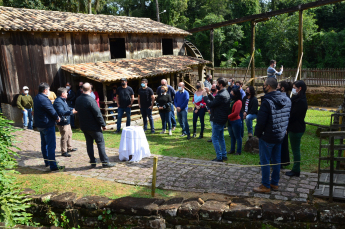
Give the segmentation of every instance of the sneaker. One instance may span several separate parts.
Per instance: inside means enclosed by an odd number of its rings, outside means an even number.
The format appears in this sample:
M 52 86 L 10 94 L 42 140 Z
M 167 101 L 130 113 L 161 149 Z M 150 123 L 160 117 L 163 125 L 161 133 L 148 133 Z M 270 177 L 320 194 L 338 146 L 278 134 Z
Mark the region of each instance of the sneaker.
M 219 160 L 216 158 L 211 161 L 218 162 L 223 162 L 223 160 Z
M 161 134 L 165 134 L 167 132 L 164 130 L 159 133 Z
M 63 155 L 61 156 L 66 157 L 70 157 L 72 156 L 68 153 L 66 152 L 61 154 Z
M 117 130 L 113 133 L 117 134 L 121 133 L 121 130 Z
M 89 161 L 90 165 L 91 163 L 91 168 L 96 168 L 97 160 L 96 158 L 95 161 L 96 162 L 93 162 Z
M 169 130 L 169 135 L 172 136 L 172 130 Z
M 233 155 L 241 155 L 241 153 L 236 153 Z
M 152 129 L 151 134 L 155 134 L 155 131 L 153 130 Z
M 271 190 L 276 191 L 278 191 L 279 187 L 278 185 L 274 185 L 270 184 L 270 186 Z
M 224 161 L 227 161 L 229 159 L 226 157 L 221 159 Z
M 182 137 L 186 136 L 186 134 L 184 133 L 181 135 L 179 136 Z
M 66 151 L 69 152 L 73 152 L 79 150 L 77 148 L 73 148 L 69 150 Z
M 264 185 L 260 185 L 259 187 L 253 189 L 254 192 L 261 193 L 270 193 L 271 189 L 270 191 L 270 188 L 265 187 Z
M 176 129 L 176 127 L 174 127 L 173 126 L 172 131 L 175 131 Z
M 65 168 L 65 166 L 58 166 L 54 169 L 51 169 L 51 171 L 53 171 L 64 170 Z
M 196 138 L 196 133 L 194 133 L 192 137 L 195 138 Z
M 228 153 L 227 151 L 227 154 L 235 154 L 235 151 L 231 151 L 231 149 Z
M 26 130 L 27 128 L 27 126 L 23 126 L 23 129 Z
M 297 174 L 297 172 L 289 171 L 291 172 L 286 172 L 285 175 L 288 176 L 293 177 L 294 176 L 299 177 L 300 175 L 299 171 Z
M 191 136 L 189 134 L 187 137 L 187 140 L 190 140 L 191 138 Z
M 212 139 L 210 139 L 208 140 L 206 141 L 212 143 Z
M 116 165 L 116 163 L 112 163 L 108 162 L 109 163 L 102 163 L 103 168 L 108 168 L 117 166 Z

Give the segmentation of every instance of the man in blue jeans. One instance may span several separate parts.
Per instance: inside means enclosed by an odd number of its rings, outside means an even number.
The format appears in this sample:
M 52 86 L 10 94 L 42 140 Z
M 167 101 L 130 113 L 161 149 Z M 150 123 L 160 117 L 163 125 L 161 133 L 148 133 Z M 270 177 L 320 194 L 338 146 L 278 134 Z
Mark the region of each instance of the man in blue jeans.
M 271 189 L 277 191 L 279 187 L 278 185 L 280 177 L 281 159 L 281 144 L 284 138 L 288 125 L 291 107 L 291 101 L 287 96 L 276 90 L 278 84 L 275 78 L 271 77 L 266 80 L 263 87 L 265 95 L 262 99 L 262 101 L 259 112 L 258 111 L 257 124 L 255 130 L 255 134 L 259 139 L 259 152 L 262 175 L 262 185 L 253 189 L 254 192 L 263 193 L 270 193 Z M 275 165 L 272 166 L 273 171 L 270 178 L 270 163 Z
M 155 99 L 153 91 L 150 87 L 147 86 L 148 82 L 148 80 L 144 78 L 141 82 L 141 88 L 139 88 L 138 93 L 138 102 L 140 110 L 142 115 L 144 126 L 144 131 L 148 130 L 147 129 L 147 117 L 149 120 L 151 129 L 151 133 L 154 134 L 155 132 L 154 128 L 154 124 L 152 115 L 152 111 Z
M 230 104 L 230 95 L 225 88 L 227 84 L 227 80 L 223 78 L 218 78 L 216 88 L 219 92 L 214 97 L 207 87 L 203 93 L 203 98 L 206 103 L 207 107 L 211 110 L 211 116 L 209 120 L 213 122 L 212 133 L 212 142 L 214 146 L 216 153 L 216 158 L 212 161 L 220 162 L 227 161 L 227 155 L 224 136 L 224 128 L 226 123 L 228 119 L 228 115 Z
M 167 94 L 170 95 L 171 98 L 174 102 L 175 95 L 176 93 L 173 87 L 169 85 L 168 84 L 166 79 L 162 79 L 161 82 L 161 86 L 158 87 L 156 93 L 158 95 L 159 95 L 163 92 L 161 92 L 161 87 L 163 86 L 167 86 L 168 88 Z M 176 128 L 176 122 L 174 109 L 174 105 L 172 103 L 171 105 L 171 109 L 170 114 L 171 118 L 172 130 L 173 132 Z M 166 129 L 168 129 L 167 127 Z
M 55 129 L 55 123 L 60 122 L 60 118 L 54 108 L 51 102 L 48 98 L 50 91 L 50 86 L 46 83 L 41 83 L 39 86 L 39 93 L 34 99 L 34 109 L 35 113 L 34 117 L 35 125 L 40 133 L 41 141 L 41 149 L 44 160 L 46 167 L 50 166 L 50 170 L 54 171 L 66 168 L 63 166 L 58 166 L 55 159 L 56 140 Z
M 130 126 L 131 118 L 131 108 L 133 104 L 134 100 L 134 93 L 133 89 L 129 86 L 127 86 L 127 79 L 122 77 L 121 82 L 121 86 L 117 90 L 116 102 L 118 106 L 118 112 L 117 129 L 115 133 L 120 133 L 121 129 L 121 125 L 123 113 L 126 112 L 127 119 L 126 122 L 126 126 Z
M 191 139 L 190 134 L 188 121 L 187 117 L 188 113 L 188 111 L 189 93 L 185 90 L 184 89 L 185 86 L 183 82 L 180 82 L 178 86 L 178 91 L 175 95 L 174 102 L 174 104 L 177 110 L 177 115 L 179 123 L 182 129 L 182 133 L 181 137 L 188 135 L 187 136 L 187 140 Z

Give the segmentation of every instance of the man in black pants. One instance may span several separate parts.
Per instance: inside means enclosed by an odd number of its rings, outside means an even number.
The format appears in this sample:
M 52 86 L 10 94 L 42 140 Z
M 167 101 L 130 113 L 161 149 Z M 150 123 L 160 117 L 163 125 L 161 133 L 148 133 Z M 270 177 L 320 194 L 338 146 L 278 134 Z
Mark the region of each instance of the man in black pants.
M 91 86 L 88 82 L 83 85 L 83 94 L 76 99 L 76 104 L 75 109 L 78 113 L 80 122 L 80 127 L 83 132 L 85 136 L 87 148 L 87 152 L 90 158 L 91 167 L 95 169 L 97 161 L 94 155 L 94 151 L 93 144 L 94 140 L 96 141 L 100 159 L 104 168 L 109 167 L 113 167 L 117 164 L 113 163 L 110 163 L 105 151 L 105 144 L 103 136 L 102 129 L 106 131 L 106 123 L 105 123 L 100 110 L 98 106 L 96 101 L 90 96 L 91 90 Z

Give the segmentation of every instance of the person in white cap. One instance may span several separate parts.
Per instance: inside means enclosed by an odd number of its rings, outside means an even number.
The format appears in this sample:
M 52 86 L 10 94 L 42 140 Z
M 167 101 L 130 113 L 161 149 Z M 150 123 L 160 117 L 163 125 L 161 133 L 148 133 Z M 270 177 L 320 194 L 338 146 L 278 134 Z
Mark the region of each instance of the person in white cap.
M 25 86 L 24 85 L 22 94 L 19 95 L 17 100 L 17 104 L 18 108 L 22 110 L 23 116 L 23 129 L 33 129 L 33 121 L 32 117 L 33 107 L 33 100 L 31 96 L 29 94 L 29 87 Z

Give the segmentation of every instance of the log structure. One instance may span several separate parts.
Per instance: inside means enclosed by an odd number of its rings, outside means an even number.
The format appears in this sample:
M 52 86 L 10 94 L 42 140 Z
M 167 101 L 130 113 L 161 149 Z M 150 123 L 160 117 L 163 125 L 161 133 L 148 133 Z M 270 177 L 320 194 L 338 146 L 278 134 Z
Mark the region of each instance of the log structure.
M 185 49 L 184 38 L 192 33 L 146 18 L 140 18 L 104 15 L 96 15 L 4 7 L 0 6 L 0 99 L 2 104 L 13 104 L 16 97 L 24 86 L 28 86 L 30 90 L 30 95 L 34 97 L 38 92 L 38 85 L 42 82 L 47 82 L 53 91 L 69 82 L 72 83 L 72 89 L 76 91 L 79 81 L 92 80 L 100 95 L 100 99 L 106 101 L 107 86 L 123 77 L 150 77 L 158 75 L 163 78 L 167 78 L 175 84 L 175 76 L 190 70 L 190 67 L 203 67 L 209 61 L 185 56 Z M 98 67 L 97 74 L 93 71 Z M 92 69 L 85 68 L 93 65 Z M 135 83 L 139 85 L 138 78 Z M 107 71 L 99 70 L 103 68 Z

